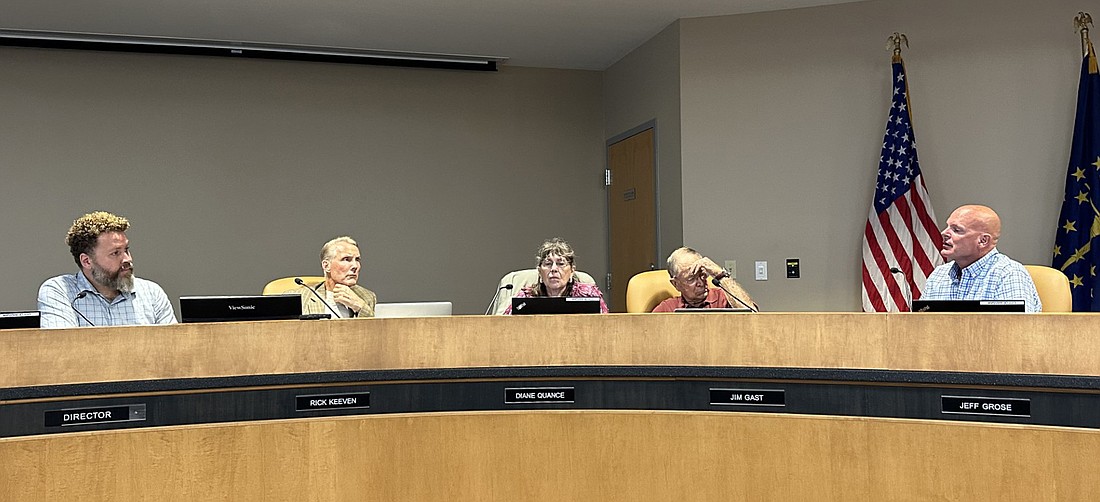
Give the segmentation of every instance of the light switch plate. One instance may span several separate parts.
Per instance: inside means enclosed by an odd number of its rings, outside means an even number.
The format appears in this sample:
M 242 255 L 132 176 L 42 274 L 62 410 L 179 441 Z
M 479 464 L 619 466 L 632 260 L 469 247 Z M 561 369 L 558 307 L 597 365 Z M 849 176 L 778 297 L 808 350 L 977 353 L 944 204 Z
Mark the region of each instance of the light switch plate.
M 755 280 L 760 281 L 764 281 L 768 280 L 767 261 L 755 261 Z

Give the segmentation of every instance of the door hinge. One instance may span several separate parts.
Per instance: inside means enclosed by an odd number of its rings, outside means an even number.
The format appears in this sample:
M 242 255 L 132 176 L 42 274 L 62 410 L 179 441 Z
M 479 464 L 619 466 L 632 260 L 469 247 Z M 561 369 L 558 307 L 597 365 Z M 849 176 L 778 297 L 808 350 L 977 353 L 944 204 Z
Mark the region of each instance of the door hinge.
M 605 186 L 611 186 L 612 181 L 612 177 L 611 170 L 609 169 L 605 169 L 605 176 L 604 178 Z
M 612 287 L 612 275 L 609 271 L 606 276 L 606 289 L 607 291 L 611 291 Z

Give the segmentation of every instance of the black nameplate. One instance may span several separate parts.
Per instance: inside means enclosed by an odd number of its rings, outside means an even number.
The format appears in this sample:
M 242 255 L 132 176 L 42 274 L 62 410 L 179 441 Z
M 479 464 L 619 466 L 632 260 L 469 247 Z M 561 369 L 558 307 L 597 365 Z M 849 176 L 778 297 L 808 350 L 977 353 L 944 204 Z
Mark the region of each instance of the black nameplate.
M 785 391 L 778 389 L 734 389 L 710 388 L 710 405 L 717 405 L 762 406 L 775 406 L 780 407 L 785 406 Z
M 534 387 L 532 388 L 505 388 L 505 404 L 553 403 L 574 403 L 575 397 L 575 387 Z
M 370 407 L 370 392 L 364 392 L 362 393 L 328 394 L 324 395 L 304 395 L 296 396 L 296 411 L 307 411 L 324 410 L 345 409 L 366 408 Z
M 132 405 L 56 410 L 49 410 L 45 412 L 45 427 L 64 427 L 68 426 L 101 424 L 136 421 L 144 421 L 146 417 L 146 405 L 142 404 Z
M 1026 417 L 1030 417 L 1030 399 L 1020 398 L 997 398 L 941 395 L 942 413 L 949 414 L 961 414 L 980 415 Z

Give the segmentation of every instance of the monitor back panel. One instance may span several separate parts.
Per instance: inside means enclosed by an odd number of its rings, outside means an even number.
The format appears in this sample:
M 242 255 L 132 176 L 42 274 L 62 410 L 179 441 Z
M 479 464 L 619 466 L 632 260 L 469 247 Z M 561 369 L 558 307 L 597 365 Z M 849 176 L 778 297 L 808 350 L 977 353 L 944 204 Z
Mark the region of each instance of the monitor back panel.
M 302 315 L 300 294 L 285 294 L 283 295 L 236 296 L 180 296 L 181 321 L 185 323 L 201 322 L 251 321 L 262 320 L 297 319 Z
M 526 297 L 522 298 L 512 297 L 512 314 L 516 315 L 533 314 L 567 314 L 600 313 L 600 305 L 599 298 L 592 298 L 582 297 L 578 298 L 566 297 Z
M 1025 312 L 1025 301 L 1021 300 L 926 300 L 921 299 L 913 301 L 912 312 Z
M 0 312 L 0 329 L 35 328 L 40 328 L 40 311 L 13 311 L 11 312 Z

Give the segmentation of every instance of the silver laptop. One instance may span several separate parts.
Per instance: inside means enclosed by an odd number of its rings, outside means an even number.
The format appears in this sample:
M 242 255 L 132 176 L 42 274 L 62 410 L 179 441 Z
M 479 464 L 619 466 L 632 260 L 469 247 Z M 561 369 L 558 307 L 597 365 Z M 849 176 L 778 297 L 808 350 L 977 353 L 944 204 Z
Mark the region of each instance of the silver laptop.
M 378 303 L 375 307 L 375 317 L 382 318 L 413 317 L 448 316 L 452 315 L 452 302 L 405 302 L 403 303 Z

